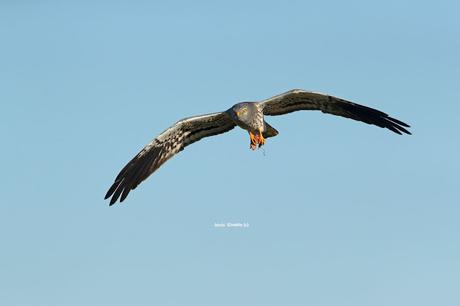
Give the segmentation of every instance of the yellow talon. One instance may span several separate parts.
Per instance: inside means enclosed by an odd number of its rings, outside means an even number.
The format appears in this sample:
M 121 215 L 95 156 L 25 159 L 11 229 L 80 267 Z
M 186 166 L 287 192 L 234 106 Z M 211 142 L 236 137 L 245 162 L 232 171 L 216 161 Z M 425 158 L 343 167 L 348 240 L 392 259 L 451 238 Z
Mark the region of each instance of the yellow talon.
M 265 144 L 265 139 L 263 136 L 261 131 L 260 130 L 258 134 L 254 134 L 251 132 L 249 132 L 250 138 L 250 147 L 253 151 L 254 150 L 258 147 L 260 148 L 261 146 Z
M 263 145 L 265 144 L 265 139 L 262 134 L 262 132 L 263 131 L 259 130 L 259 148 Z
M 255 150 L 257 147 L 257 140 L 255 135 L 251 132 L 249 132 L 250 136 L 250 149 Z

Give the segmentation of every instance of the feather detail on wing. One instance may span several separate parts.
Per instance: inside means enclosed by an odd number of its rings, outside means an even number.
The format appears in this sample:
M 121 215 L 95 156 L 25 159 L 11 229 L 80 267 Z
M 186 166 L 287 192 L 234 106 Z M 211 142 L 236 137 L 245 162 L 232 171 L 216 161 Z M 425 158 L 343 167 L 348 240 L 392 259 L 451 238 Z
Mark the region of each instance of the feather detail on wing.
M 112 205 L 120 198 L 120 203 L 126 198 L 130 191 L 134 189 L 144 180 L 148 177 L 170 158 L 182 150 L 187 146 L 203 138 L 227 132 L 236 126 L 226 113 L 222 112 L 188 118 L 180 120 L 171 127 L 162 133 L 148 144 L 122 169 L 116 178 L 115 181 L 106 194 L 105 199 L 112 197 L 109 204 Z
M 270 115 L 274 116 L 302 110 L 319 110 L 325 113 L 331 114 L 348 118 L 378 126 L 382 128 L 386 128 L 398 134 L 406 133 L 411 134 L 406 128 L 411 126 L 403 122 L 389 116 L 385 113 L 378 110 L 325 94 L 310 92 L 298 89 L 292 90 L 259 102 L 259 106 L 263 108 L 264 115 Z

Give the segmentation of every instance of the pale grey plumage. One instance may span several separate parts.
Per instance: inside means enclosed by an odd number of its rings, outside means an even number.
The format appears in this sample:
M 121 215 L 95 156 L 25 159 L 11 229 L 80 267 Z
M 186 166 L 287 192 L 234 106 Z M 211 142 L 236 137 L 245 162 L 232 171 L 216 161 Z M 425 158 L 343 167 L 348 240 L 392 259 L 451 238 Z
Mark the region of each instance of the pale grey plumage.
M 279 132 L 264 121 L 264 115 L 273 116 L 280 115 L 300 110 L 321 110 L 322 112 L 349 118 L 388 129 L 399 134 L 411 134 L 406 128 L 410 126 L 380 111 L 329 95 L 295 89 L 259 102 L 245 102 L 236 104 L 227 111 L 182 119 L 166 130 L 144 147 L 120 172 L 105 196 L 106 199 L 111 197 L 110 206 L 120 199 L 121 203 L 131 191 L 169 159 L 189 145 L 203 138 L 224 133 L 232 129 L 237 125 L 253 134 L 260 133 L 264 136 L 260 139 L 276 136 Z

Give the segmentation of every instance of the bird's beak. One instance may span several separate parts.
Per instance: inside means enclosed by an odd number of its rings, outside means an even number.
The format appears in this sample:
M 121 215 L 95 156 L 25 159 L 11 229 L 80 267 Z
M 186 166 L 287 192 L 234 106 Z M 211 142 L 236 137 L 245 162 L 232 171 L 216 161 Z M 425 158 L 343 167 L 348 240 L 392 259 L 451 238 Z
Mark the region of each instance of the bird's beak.
M 240 115 L 240 112 L 238 111 L 235 112 L 237 117 L 241 116 Z

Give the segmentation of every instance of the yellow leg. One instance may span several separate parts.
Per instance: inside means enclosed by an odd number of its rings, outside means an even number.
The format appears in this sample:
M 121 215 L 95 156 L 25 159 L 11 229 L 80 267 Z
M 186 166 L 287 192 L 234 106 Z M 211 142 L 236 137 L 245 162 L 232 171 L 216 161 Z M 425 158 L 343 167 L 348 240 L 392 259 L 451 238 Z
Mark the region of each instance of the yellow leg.
M 257 136 L 255 135 L 251 132 L 249 132 L 250 138 L 250 149 L 255 150 L 257 147 L 258 142 L 257 140 Z
M 259 133 L 258 134 L 254 134 L 251 132 L 249 132 L 250 138 L 250 148 L 253 150 L 255 150 L 258 146 L 259 148 L 265 144 L 265 139 L 263 136 L 261 131 L 259 129 Z
M 259 148 L 263 145 L 265 145 L 265 141 L 266 143 L 264 136 L 263 138 L 262 132 L 263 131 L 259 130 L 259 139 L 258 144 L 259 142 Z

